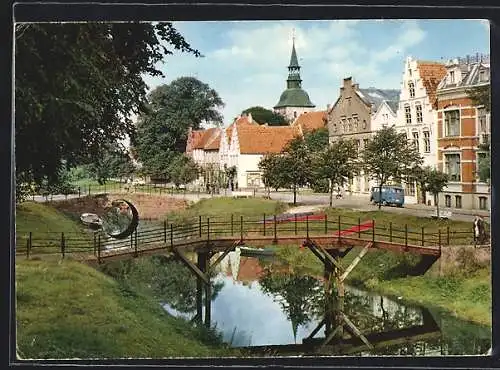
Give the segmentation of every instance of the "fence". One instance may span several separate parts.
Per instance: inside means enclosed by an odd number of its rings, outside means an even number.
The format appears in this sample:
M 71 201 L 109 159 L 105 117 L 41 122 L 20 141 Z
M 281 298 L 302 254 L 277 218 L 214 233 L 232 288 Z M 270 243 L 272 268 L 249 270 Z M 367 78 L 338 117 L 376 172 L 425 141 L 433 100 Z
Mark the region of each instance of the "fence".
M 127 239 L 111 239 L 101 231 L 75 233 L 53 232 L 29 232 L 17 231 L 16 236 L 16 255 L 24 255 L 28 258 L 33 255 L 56 254 L 64 257 L 68 255 L 94 254 L 99 259 L 102 255 L 121 251 L 132 252 L 154 248 L 167 248 L 174 245 L 183 245 L 195 241 L 204 240 L 208 241 L 226 237 L 242 241 L 256 237 L 267 237 L 270 243 L 286 236 L 298 236 L 306 238 L 317 236 L 334 236 L 355 238 L 370 241 L 382 241 L 396 243 L 402 245 L 434 248 L 443 246 L 464 245 L 476 245 L 474 230 L 443 228 L 413 228 L 406 225 L 397 225 L 358 218 L 342 217 L 328 218 L 327 214 L 309 215 L 269 216 L 264 214 L 260 217 L 247 217 L 231 215 L 227 217 L 197 217 L 183 220 L 183 224 L 164 223 L 137 230 Z

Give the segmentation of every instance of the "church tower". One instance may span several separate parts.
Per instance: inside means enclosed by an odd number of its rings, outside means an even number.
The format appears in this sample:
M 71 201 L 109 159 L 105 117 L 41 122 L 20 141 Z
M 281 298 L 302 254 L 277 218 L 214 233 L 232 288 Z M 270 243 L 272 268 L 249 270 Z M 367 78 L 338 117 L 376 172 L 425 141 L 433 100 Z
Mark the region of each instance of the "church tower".
M 299 115 L 305 112 L 309 112 L 314 110 L 315 106 L 311 101 L 306 91 L 302 90 L 302 81 L 300 75 L 300 65 L 299 65 L 294 41 L 296 37 L 293 37 L 292 49 L 290 61 L 288 68 L 288 77 L 286 83 L 287 88 L 281 95 L 279 101 L 274 108 L 276 112 L 281 114 L 291 121 L 295 120 Z

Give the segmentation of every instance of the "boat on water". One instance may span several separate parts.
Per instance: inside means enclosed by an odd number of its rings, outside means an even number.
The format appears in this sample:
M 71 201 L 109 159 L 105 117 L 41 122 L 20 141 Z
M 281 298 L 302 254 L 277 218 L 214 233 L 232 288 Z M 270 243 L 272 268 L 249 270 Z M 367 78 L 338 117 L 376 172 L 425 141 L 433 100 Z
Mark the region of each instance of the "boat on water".
M 88 227 L 96 229 L 101 227 L 102 225 L 102 220 L 97 214 L 91 213 L 82 213 L 80 217 L 81 222 Z
M 247 247 L 241 246 L 240 249 L 241 255 L 244 256 L 250 257 L 251 256 L 273 256 L 275 253 L 274 249 L 264 248 L 257 248 Z

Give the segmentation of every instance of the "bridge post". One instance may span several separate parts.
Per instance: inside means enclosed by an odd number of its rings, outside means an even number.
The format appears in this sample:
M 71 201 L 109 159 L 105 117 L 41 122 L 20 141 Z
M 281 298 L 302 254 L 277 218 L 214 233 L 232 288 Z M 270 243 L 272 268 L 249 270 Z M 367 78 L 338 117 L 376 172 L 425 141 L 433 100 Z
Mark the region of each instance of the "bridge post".
M 341 217 L 339 214 L 338 219 L 338 240 L 340 246 L 341 238 Z
M 201 323 L 203 320 L 203 282 L 201 278 L 197 276 L 196 293 L 196 305 L 197 313 L 196 315 L 198 323 Z M 197 253 L 197 267 L 202 271 L 206 270 L 205 269 L 204 262 L 205 262 L 203 258 L 201 253 Z
M 361 239 L 361 220 L 359 216 L 358 219 L 358 238 Z
M 243 242 L 243 217 L 244 216 L 240 215 L 240 242 Z
M 274 238 L 273 243 L 277 243 L 277 219 L 275 214 L 274 216 Z
M 393 239 L 392 228 L 392 220 L 389 225 L 389 233 L 390 237 L 390 241 L 391 243 Z
M 134 256 L 137 257 L 138 257 L 138 249 L 137 232 L 137 228 L 134 233 L 134 242 L 135 246 L 134 244 L 135 249 Z
M 173 225 L 171 222 L 170 227 L 170 242 L 172 249 L 174 245 L 173 236 Z
M 425 243 L 424 240 L 424 227 L 422 227 L 421 230 L 421 244 L 423 247 Z
M 324 231 L 325 235 L 328 234 L 328 217 L 326 213 L 325 212 L 324 227 Z
M 202 235 L 202 218 L 200 214 L 199 219 L 199 236 L 201 239 Z
M 264 212 L 263 217 L 263 235 L 266 236 L 266 216 Z
M 298 232 L 297 227 L 297 214 L 295 214 L 294 217 L 294 230 L 296 236 Z
M 64 232 L 62 232 L 61 235 L 61 251 L 62 257 L 64 260 L 65 254 L 65 239 Z
M 372 242 L 375 242 L 375 221 L 376 220 L 372 219 Z
M 441 229 L 438 229 L 438 239 L 439 247 L 441 247 Z
M 166 245 L 167 241 L 167 222 L 165 219 L 163 223 L 164 233 L 164 242 Z
M 101 242 L 100 233 L 98 234 L 97 247 L 97 256 L 98 262 L 100 265 L 101 261 Z
M 408 227 L 406 223 L 405 225 L 405 247 L 409 246 L 408 245 Z
M 234 232 L 234 217 L 232 213 L 231 215 L 231 236 L 233 236 Z
M 306 215 L 306 236 L 308 240 L 309 238 L 309 224 L 308 215 Z
M 447 243 L 445 244 L 449 245 L 450 243 L 450 229 L 448 225 L 447 228 Z
M 208 216 L 207 221 L 207 242 L 210 241 L 210 219 Z

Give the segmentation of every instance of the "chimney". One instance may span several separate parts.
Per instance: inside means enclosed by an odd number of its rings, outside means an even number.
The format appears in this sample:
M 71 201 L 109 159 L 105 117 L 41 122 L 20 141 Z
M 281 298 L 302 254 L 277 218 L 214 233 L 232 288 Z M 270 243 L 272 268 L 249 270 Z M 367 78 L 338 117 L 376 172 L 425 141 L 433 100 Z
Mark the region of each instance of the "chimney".
M 253 118 L 250 112 L 249 114 L 248 112 L 247 119 L 249 123 L 253 123 Z
M 344 78 L 343 82 L 343 86 L 344 88 L 347 87 L 351 87 L 352 85 L 352 77 L 346 77 L 348 78 Z

